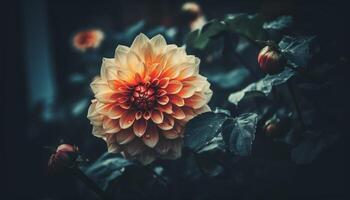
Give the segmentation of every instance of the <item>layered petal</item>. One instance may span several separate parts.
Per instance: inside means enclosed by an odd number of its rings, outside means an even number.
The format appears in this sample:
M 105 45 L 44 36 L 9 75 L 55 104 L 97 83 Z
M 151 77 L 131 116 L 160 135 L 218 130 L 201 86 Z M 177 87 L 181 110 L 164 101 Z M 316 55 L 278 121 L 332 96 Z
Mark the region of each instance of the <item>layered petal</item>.
M 158 35 L 150 39 L 142 33 L 135 38 L 130 48 L 119 44 L 115 51 L 115 58 L 103 58 L 100 75 L 95 78 L 90 85 L 95 97 L 92 101 L 88 111 L 88 117 L 93 127 L 92 131 L 95 136 L 102 138 L 106 141 L 109 152 L 119 152 L 131 159 L 136 159 L 145 165 L 151 162 L 157 157 L 167 159 L 175 159 L 181 155 L 182 139 L 186 123 L 198 114 L 211 110 L 207 105 L 212 95 L 207 79 L 199 74 L 199 66 L 200 60 L 195 56 L 187 55 L 184 48 L 180 48 L 175 45 L 168 45 L 162 36 Z

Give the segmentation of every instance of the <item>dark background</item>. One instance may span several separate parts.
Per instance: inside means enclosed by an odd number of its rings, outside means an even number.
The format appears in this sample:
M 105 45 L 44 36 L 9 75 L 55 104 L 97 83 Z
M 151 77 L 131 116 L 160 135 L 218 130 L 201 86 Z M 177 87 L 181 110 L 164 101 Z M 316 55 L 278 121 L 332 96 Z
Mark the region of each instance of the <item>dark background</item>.
M 37 104 L 41 102 L 63 102 L 74 98 L 76 91 L 64 84 L 68 74 L 75 72 L 71 62 L 74 58 L 69 41 L 73 33 L 81 28 L 90 26 L 109 27 L 116 31 L 121 30 L 140 19 L 147 19 L 150 25 L 172 23 L 183 1 L 166 0 L 144 1 L 129 0 L 91 1 L 24 1 L 15 0 L 1 2 L 1 45 L 0 61 L 1 69 L 0 73 L 1 87 L 0 98 L 1 112 L 0 167 L 2 191 L 0 199 L 78 199 L 78 191 L 68 188 L 74 184 L 53 179 L 46 175 L 46 164 L 49 155 L 42 146 L 54 144 L 58 140 L 56 136 L 50 135 L 50 129 L 45 130 L 48 135 L 40 136 L 35 135 L 34 114 L 38 109 Z M 229 1 L 206 1 L 199 1 L 208 19 L 222 17 L 225 13 L 246 12 L 263 12 L 272 17 L 282 14 L 291 14 L 295 20 L 295 28 L 308 35 L 317 34 L 328 48 L 333 48 L 338 54 L 347 55 L 349 9 L 346 3 L 338 1 L 249 1 L 245 0 Z M 278 188 L 282 198 L 287 196 L 291 199 L 344 199 L 345 193 L 345 169 L 346 147 L 347 141 L 342 140 L 339 144 L 323 153 L 321 157 L 311 164 L 299 167 L 294 177 L 288 184 L 288 188 Z M 347 102 L 346 91 L 346 85 L 337 92 L 343 103 Z M 98 149 L 97 153 L 102 151 L 102 143 L 97 141 Z M 333 127 L 346 132 L 350 132 L 344 127 Z M 66 129 L 57 125 L 54 131 Z M 74 131 L 74 119 L 71 126 Z M 75 138 L 68 138 L 75 142 Z

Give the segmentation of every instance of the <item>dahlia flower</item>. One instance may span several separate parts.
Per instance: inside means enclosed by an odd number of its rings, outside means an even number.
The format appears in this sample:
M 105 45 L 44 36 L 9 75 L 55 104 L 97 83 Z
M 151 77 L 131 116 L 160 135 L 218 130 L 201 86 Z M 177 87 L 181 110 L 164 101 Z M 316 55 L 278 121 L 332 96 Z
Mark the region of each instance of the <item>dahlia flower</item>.
M 210 110 L 207 104 L 212 95 L 207 79 L 199 74 L 199 66 L 200 60 L 195 56 L 187 55 L 184 48 L 180 48 L 173 44 L 167 45 L 165 40 L 160 34 L 150 39 L 143 34 L 139 34 L 135 39 L 130 48 L 122 45 L 117 46 L 114 58 L 103 58 L 100 76 L 96 77 L 90 85 L 95 96 L 88 110 L 88 117 L 93 127 L 92 134 L 106 141 L 109 152 L 120 152 L 127 158 L 137 159 L 144 164 L 152 162 L 155 158 L 174 159 L 181 156 L 182 140 L 185 125 L 190 119 L 199 114 Z
M 104 34 L 101 30 L 97 29 L 91 29 L 89 30 L 81 31 L 75 34 L 75 35 L 73 38 L 73 46 L 78 50 L 83 52 L 87 50 L 87 49 L 91 49 L 98 48 L 103 40 L 104 38 Z

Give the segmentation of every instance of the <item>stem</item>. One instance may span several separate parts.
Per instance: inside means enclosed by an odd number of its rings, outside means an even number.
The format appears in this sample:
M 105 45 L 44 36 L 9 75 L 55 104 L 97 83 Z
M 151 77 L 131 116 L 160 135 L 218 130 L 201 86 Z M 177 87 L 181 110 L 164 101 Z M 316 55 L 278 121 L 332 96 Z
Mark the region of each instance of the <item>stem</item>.
M 298 73 L 300 75 L 305 79 L 316 83 L 321 83 L 322 81 L 322 80 L 315 76 L 302 70 L 302 68 L 296 67 L 290 66 L 292 65 L 287 64 L 286 67 L 287 67 Z
M 154 175 L 156 179 L 164 185 L 167 185 L 168 182 L 167 181 L 163 176 L 158 174 L 152 169 L 146 166 L 141 165 L 145 168 L 143 169 L 145 169 Z
M 106 196 L 105 192 L 91 179 L 82 172 L 78 167 L 74 166 L 72 169 L 72 171 L 73 175 L 74 175 L 87 185 L 90 189 L 94 191 L 101 200 L 107 200 L 108 198 Z
M 253 68 L 254 67 L 252 67 L 246 63 L 242 57 L 236 52 L 234 52 L 234 55 L 239 62 L 246 67 L 247 67 L 247 68 L 251 73 L 252 76 L 257 80 L 259 80 L 259 77 L 255 72 Z
M 290 93 L 292 97 L 293 102 L 297 113 L 297 115 L 303 130 L 305 130 L 305 126 L 306 127 L 303 119 L 302 118 L 301 110 L 296 97 L 292 84 L 289 82 L 288 81 L 287 85 Z
M 199 161 L 198 156 L 195 152 L 192 152 L 194 157 L 194 159 L 198 168 L 199 168 L 200 172 L 202 176 L 207 177 L 207 175 L 202 167 L 202 166 Z

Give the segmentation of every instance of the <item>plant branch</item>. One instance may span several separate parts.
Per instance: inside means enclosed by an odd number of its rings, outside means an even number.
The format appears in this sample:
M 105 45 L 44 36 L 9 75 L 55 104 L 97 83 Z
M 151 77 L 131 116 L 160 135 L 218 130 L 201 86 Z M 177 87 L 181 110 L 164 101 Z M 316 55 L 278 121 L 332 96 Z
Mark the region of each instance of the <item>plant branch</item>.
M 300 106 L 298 102 L 296 97 L 295 92 L 291 83 L 289 81 L 287 84 L 289 92 L 290 92 L 294 105 L 295 109 L 296 109 L 297 115 L 303 130 L 305 130 L 306 127 L 304 121 L 302 117 Z
M 157 173 L 152 169 L 147 166 L 144 166 L 142 165 L 145 170 L 149 172 L 160 182 L 164 185 L 167 185 L 168 181 L 161 175 Z
M 80 179 L 83 182 L 92 190 L 96 193 L 101 200 L 106 200 L 108 199 L 104 191 L 91 179 L 87 176 L 76 166 L 75 165 L 72 169 L 72 171 L 73 175 Z

